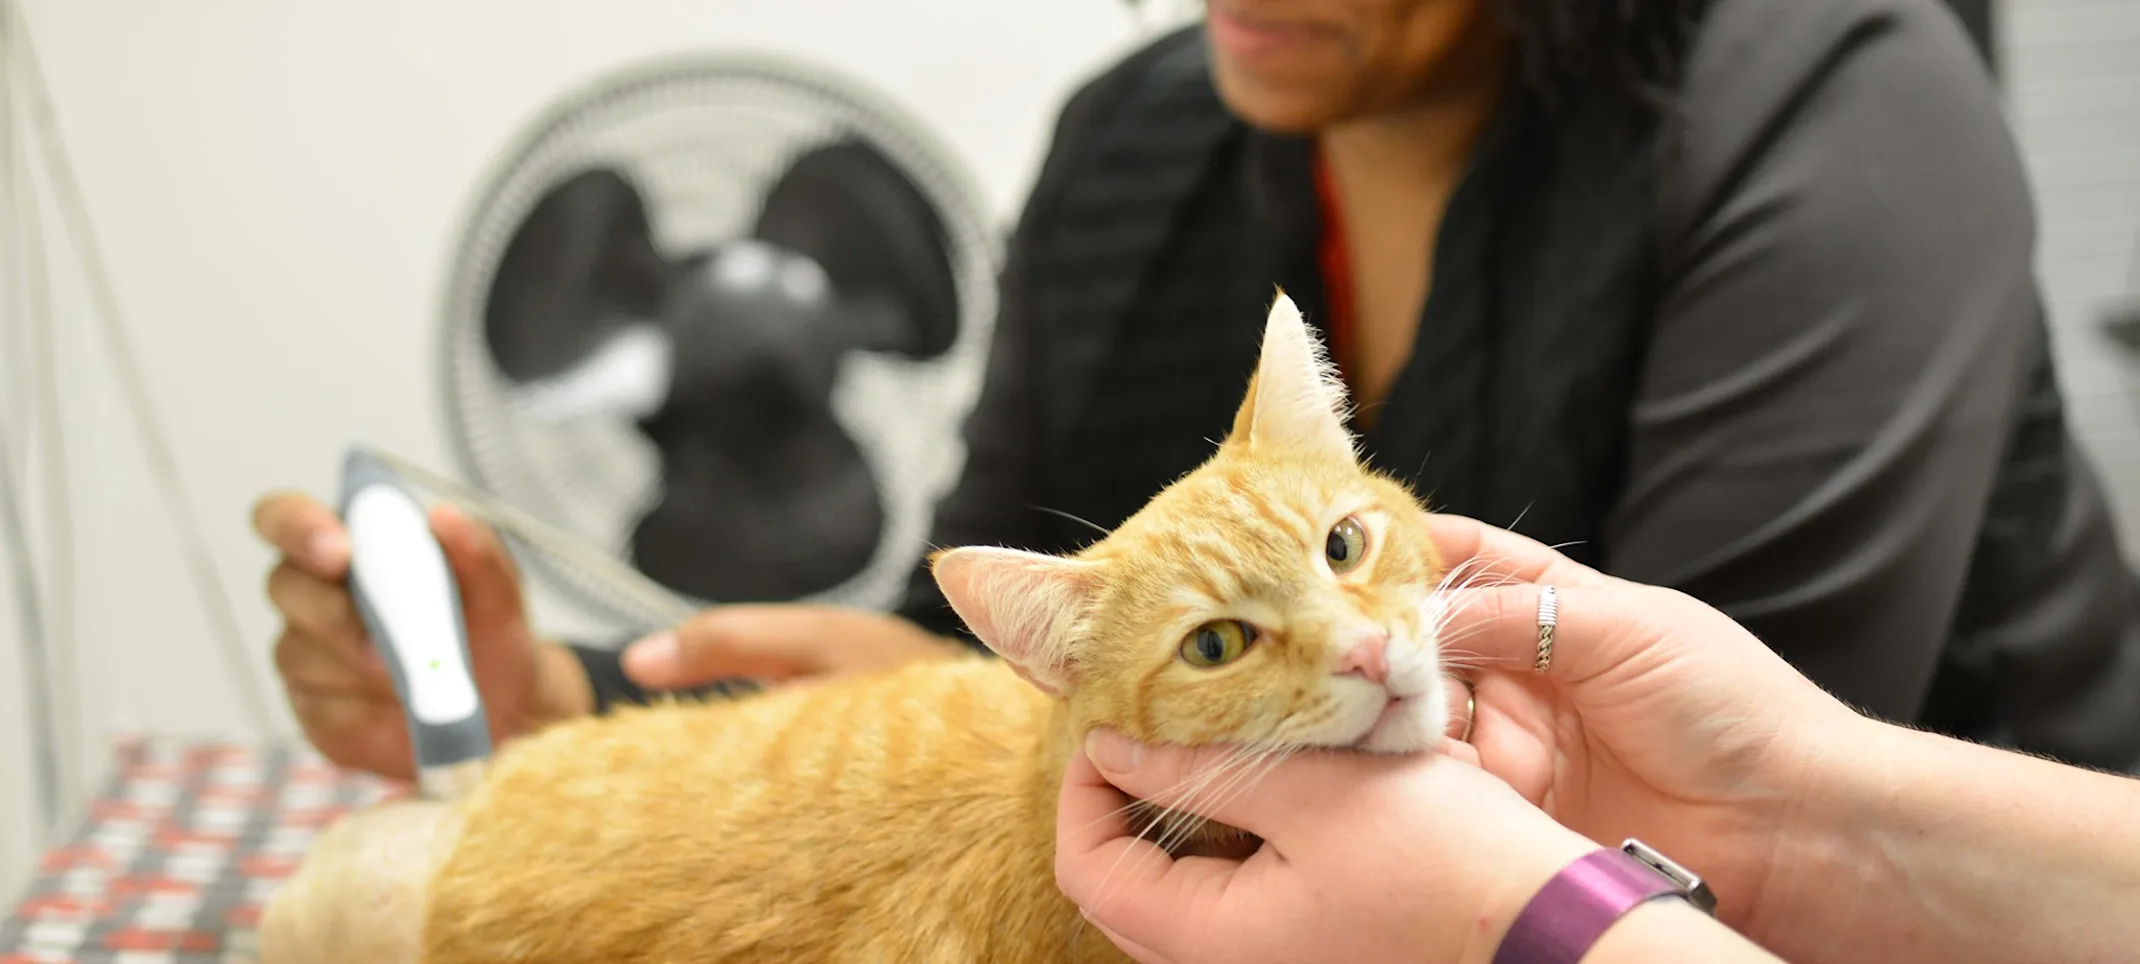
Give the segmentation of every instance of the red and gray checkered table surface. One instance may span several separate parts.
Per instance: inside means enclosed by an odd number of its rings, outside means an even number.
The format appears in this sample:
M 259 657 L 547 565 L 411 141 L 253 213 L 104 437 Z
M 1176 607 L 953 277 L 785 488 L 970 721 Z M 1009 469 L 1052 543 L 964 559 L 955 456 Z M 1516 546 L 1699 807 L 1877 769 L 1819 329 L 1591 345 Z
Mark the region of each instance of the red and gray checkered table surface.
M 320 830 L 350 811 L 404 794 L 402 786 L 335 769 L 306 749 L 262 749 L 151 739 L 122 741 L 109 783 L 90 803 L 70 839 L 44 855 L 26 891 L 0 925 L 0 964 L 189 964 L 254 962 L 256 921 L 264 904 Z

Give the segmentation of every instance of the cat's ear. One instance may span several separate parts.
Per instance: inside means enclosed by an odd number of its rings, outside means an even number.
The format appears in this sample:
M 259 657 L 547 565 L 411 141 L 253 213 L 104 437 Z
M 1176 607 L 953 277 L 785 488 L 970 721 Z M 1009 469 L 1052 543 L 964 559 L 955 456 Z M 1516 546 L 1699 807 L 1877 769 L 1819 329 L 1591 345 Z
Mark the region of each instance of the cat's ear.
M 1347 391 L 1316 335 L 1309 328 L 1296 304 L 1281 291 L 1276 297 L 1268 316 L 1258 366 L 1237 415 L 1229 441 L 1253 448 L 1267 447 L 1355 461 L 1354 439 L 1343 425 L 1348 406 Z
M 1013 666 L 1029 682 L 1052 695 L 1066 695 L 1074 684 L 1071 647 L 1076 627 L 1094 589 L 1095 563 L 1010 549 L 978 546 L 942 550 L 931 556 L 932 573 L 952 608 L 983 643 Z

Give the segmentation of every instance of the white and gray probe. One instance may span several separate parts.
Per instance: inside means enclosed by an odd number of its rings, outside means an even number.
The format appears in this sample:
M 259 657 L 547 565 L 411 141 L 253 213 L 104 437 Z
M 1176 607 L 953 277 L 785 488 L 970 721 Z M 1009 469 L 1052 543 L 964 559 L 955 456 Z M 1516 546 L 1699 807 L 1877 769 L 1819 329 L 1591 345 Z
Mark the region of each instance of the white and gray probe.
M 344 460 L 340 513 L 348 531 L 351 553 L 348 585 L 358 613 L 389 670 L 406 715 L 421 793 L 434 798 L 457 798 L 478 780 L 493 749 L 487 713 L 473 678 L 457 582 L 430 527 L 425 506 L 391 468 L 365 451 L 352 449 Z

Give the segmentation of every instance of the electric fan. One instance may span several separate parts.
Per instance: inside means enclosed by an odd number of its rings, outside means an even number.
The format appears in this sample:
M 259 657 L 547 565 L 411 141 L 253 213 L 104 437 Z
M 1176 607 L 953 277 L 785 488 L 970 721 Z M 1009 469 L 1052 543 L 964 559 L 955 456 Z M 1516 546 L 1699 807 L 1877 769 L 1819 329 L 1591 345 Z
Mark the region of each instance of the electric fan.
M 924 549 L 929 518 L 964 458 L 958 431 L 977 390 L 992 329 L 999 237 L 961 166 L 919 123 L 851 79 L 783 60 L 733 56 L 662 63 L 604 80 L 560 106 L 510 155 L 468 219 L 445 299 L 445 382 L 456 453 L 476 484 L 505 503 L 613 555 L 693 604 L 806 600 L 883 609 L 895 601 Z M 593 617 L 636 631 L 671 618 L 572 559 L 514 540 L 515 555 Z

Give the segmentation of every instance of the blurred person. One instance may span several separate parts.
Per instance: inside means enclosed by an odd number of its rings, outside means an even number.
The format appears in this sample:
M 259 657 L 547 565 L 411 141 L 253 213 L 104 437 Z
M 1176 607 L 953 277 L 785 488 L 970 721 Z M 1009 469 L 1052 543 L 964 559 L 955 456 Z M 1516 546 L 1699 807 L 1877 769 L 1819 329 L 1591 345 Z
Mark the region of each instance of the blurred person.
M 1132 52 L 1070 97 L 1008 253 L 987 381 L 967 425 L 968 459 L 928 541 L 1073 550 L 1209 455 L 1255 360 L 1262 307 L 1281 285 L 1320 327 L 1359 406 L 1351 424 L 1369 456 L 1443 511 L 1503 524 L 1616 576 L 1685 591 L 1731 616 L 1818 684 L 1873 715 L 2106 768 L 2140 762 L 2140 631 L 2128 572 L 2095 475 L 2068 437 L 2033 269 L 2035 229 L 2024 173 L 1989 76 L 1951 12 L 1931 0 L 1211 0 L 1203 21 Z M 502 738 L 566 717 L 738 675 L 783 680 L 874 670 L 958 647 L 962 632 L 923 569 L 896 614 L 795 605 L 723 606 L 622 650 L 545 640 L 527 624 L 513 567 L 492 535 L 448 509 L 434 519 L 464 590 L 476 670 Z M 306 496 L 276 493 L 258 504 L 254 528 L 281 553 L 268 592 L 286 621 L 275 658 L 307 737 L 336 762 L 398 776 L 410 768 L 400 712 L 342 588 L 348 545 L 330 510 Z

